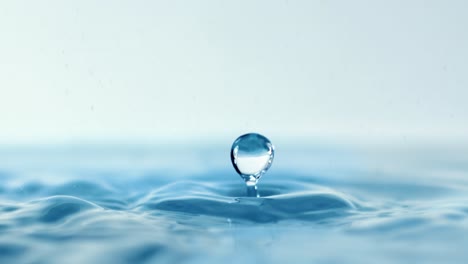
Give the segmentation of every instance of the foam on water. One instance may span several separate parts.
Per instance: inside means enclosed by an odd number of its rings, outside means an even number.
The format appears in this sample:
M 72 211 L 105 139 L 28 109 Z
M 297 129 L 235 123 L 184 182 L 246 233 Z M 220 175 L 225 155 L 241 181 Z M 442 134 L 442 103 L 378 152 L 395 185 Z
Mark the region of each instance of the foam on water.
M 40 151 L 36 148 L 11 151 L 7 149 L 0 151 L 0 232 L 0 263 L 257 263 L 393 263 L 397 262 L 426 263 L 463 263 L 467 256 L 464 249 L 468 246 L 468 191 L 466 166 L 449 166 L 441 160 L 437 166 L 427 170 L 427 154 L 411 165 L 386 167 L 389 156 L 379 163 L 373 153 L 372 160 L 360 153 L 362 159 L 357 158 L 357 152 L 347 155 L 339 151 L 323 151 L 302 153 L 288 161 L 285 157 L 292 155 L 277 156 L 275 170 L 258 185 L 259 197 L 247 197 L 244 184 L 235 177 L 226 156 L 221 156 L 217 149 L 188 153 L 172 152 L 154 147 L 129 147 L 114 148 L 111 156 L 107 150 L 110 146 L 100 147 L 93 146 L 76 149 L 45 148 Z M 185 168 L 174 165 L 169 169 L 163 166 L 173 159 L 187 161 Z M 392 163 L 401 164 L 408 158 L 396 153 Z M 299 163 L 310 166 L 306 170 L 290 165 Z M 195 157 L 201 157 L 199 162 L 189 163 Z M 390 168 L 385 173 L 377 169 Z M 333 166 L 328 162 L 333 157 Z

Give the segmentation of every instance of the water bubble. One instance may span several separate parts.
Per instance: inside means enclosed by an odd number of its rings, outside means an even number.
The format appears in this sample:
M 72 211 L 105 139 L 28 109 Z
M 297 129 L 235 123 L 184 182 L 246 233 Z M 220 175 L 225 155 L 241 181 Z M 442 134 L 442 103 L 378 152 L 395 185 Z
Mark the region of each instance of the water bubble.
M 234 141 L 231 150 L 231 160 L 235 169 L 245 181 L 247 185 L 255 187 L 258 180 L 270 167 L 274 157 L 274 147 L 268 138 L 256 133 L 250 133 L 241 136 Z

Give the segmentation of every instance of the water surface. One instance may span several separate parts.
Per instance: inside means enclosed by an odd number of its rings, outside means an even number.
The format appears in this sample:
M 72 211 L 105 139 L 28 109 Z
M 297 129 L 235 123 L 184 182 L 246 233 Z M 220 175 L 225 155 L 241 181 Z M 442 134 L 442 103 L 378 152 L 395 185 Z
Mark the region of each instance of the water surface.
M 229 159 L 229 147 L 216 145 L 205 147 L 194 145 L 181 147 L 130 145 L 8 146 L 0 149 L 0 263 L 464 263 L 468 255 L 465 251 L 468 246 L 468 153 L 463 146 L 435 145 L 366 147 L 317 145 L 277 147 L 274 165 L 258 184 L 260 198 L 246 197 L 245 184 L 233 169 Z

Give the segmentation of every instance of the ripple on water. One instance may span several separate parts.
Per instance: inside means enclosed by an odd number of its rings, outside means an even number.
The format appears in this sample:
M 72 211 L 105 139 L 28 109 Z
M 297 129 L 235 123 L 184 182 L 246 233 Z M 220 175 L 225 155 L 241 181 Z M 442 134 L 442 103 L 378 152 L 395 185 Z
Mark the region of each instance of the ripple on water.
M 0 260 L 3 258 L 8 258 L 17 256 L 22 254 L 26 251 L 26 247 L 24 246 L 11 243 L 0 243 Z
M 43 184 L 36 188 L 29 188 L 28 196 L 18 201 L 13 201 L 16 196 L 3 195 L 0 206 L 0 263 L 67 263 L 71 259 L 76 263 L 91 263 L 97 260 L 107 263 L 168 262 L 180 263 L 184 256 L 206 256 L 212 252 L 212 247 L 229 252 L 234 246 L 247 245 L 238 252 L 260 245 L 276 246 L 275 251 L 293 254 L 295 248 L 305 244 L 330 242 L 332 252 L 347 250 L 356 238 L 369 237 L 369 247 L 373 245 L 376 237 L 382 236 L 382 241 L 407 241 L 424 242 L 428 239 L 444 237 L 444 241 L 454 241 L 458 244 L 466 245 L 464 237 L 459 232 L 467 229 L 468 210 L 466 200 L 458 199 L 413 201 L 408 200 L 391 202 L 368 199 L 356 199 L 335 189 L 312 184 L 308 180 L 265 182 L 259 185 L 260 198 L 246 197 L 245 187 L 239 182 L 193 181 L 180 181 L 163 185 L 146 184 L 146 189 L 140 189 L 144 184 L 127 185 L 123 183 L 119 185 L 95 183 L 88 181 L 73 181 L 53 186 Z M 295 244 L 290 242 L 290 227 L 301 227 L 296 232 L 304 239 Z M 6 193 L 11 194 L 15 188 L 5 185 Z M 328 236 L 316 236 L 317 232 L 325 232 Z M 363 248 L 358 245 L 352 250 L 359 250 Z M 367 252 L 358 252 L 360 257 Z M 155 188 L 150 194 L 146 190 Z M 336 244 L 343 246 L 337 249 Z M 270 242 L 270 234 L 274 235 Z
M 62 222 L 71 217 L 90 210 L 102 208 L 93 203 L 73 196 L 53 196 L 45 198 L 31 201 L 15 208 L 6 212 L 2 216 L 2 218 L 7 219 L 13 223 L 21 226 L 29 224 L 35 224 L 39 223 L 50 224 L 56 224 Z
M 356 208 L 356 202 L 342 194 L 326 189 L 317 187 L 313 188 L 308 187 L 294 188 L 294 184 L 266 185 L 259 191 L 265 196 L 259 198 L 245 197 L 245 192 L 237 187 L 230 186 L 218 189 L 215 185 L 190 182 L 180 182 L 167 185 L 153 192 L 137 204 L 138 210 L 149 211 L 168 211 L 196 215 L 200 215 L 258 222 L 275 222 L 283 220 L 297 219 L 317 222 L 328 218 L 349 213 Z
M 54 223 L 65 219 L 71 216 L 87 210 L 100 208 L 98 206 L 90 202 L 71 196 L 52 196 L 54 197 L 49 197 L 41 201 L 40 209 L 43 213 L 38 217 L 38 221 L 45 223 Z

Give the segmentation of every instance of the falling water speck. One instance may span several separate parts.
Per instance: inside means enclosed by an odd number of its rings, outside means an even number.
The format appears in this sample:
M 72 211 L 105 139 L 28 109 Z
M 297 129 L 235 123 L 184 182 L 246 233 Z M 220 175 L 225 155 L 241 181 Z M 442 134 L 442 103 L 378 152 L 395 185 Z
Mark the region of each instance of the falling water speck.
M 234 142 L 231 148 L 231 160 L 234 167 L 237 172 L 244 180 L 246 182 L 247 188 L 256 191 L 256 185 L 261 176 L 269 169 L 273 161 L 274 155 L 274 147 L 270 140 L 264 136 L 256 133 L 248 133 L 237 138 Z M 257 194 L 253 195 L 257 197 Z

